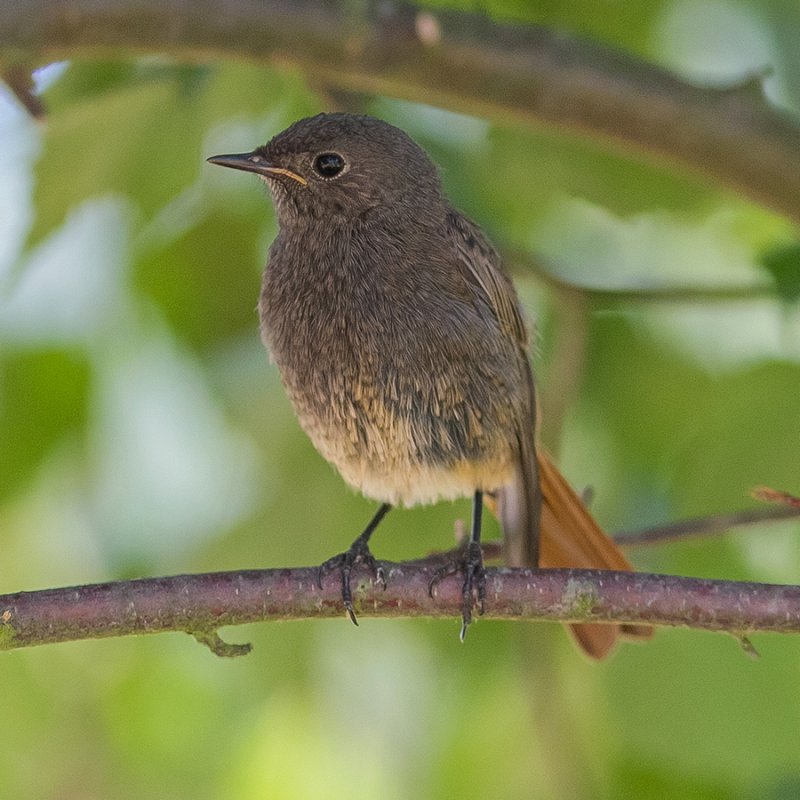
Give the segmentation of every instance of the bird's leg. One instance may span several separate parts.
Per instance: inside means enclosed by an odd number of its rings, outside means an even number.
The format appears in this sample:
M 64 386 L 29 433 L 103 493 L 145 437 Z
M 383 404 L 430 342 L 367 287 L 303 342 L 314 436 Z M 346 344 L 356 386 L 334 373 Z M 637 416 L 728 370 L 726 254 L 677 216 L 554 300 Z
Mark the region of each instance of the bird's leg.
M 483 614 L 485 594 L 485 571 L 480 541 L 483 501 L 483 493 L 479 490 L 474 494 L 470 537 L 459 558 L 455 561 L 436 570 L 429 584 L 429 591 L 431 595 L 436 584 L 444 577 L 460 572 L 465 576 L 462 588 L 462 625 L 460 635 L 462 642 L 472 619 L 472 609 L 477 598 L 478 614 Z
M 363 563 L 373 571 L 376 580 L 385 590 L 386 584 L 384 568 L 374 557 L 369 548 L 369 539 L 392 505 L 384 503 L 380 507 L 362 533 L 355 539 L 350 548 L 326 561 L 318 568 L 317 579 L 318 587 L 322 589 L 322 578 L 325 573 L 338 569 L 340 573 L 342 586 L 342 599 L 346 610 L 353 624 L 358 625 L 352 601 L 352 596 L 350 584 L 350 575 L 354 566 L 359 563 Z

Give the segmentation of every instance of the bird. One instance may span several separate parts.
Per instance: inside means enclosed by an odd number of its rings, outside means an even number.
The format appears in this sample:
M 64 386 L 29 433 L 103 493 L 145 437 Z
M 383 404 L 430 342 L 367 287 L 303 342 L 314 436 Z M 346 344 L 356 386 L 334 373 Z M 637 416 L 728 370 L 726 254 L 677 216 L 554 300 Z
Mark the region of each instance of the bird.
M 320 579 L 332 571 L 340 572 L 343 604 L 356 625 L 349 574 L 357 563 L 366 564 L 385 587 L 385 572 L 369 548 L 370 537 L 390 509 L 471 496 L 472 519 L 469 537 L 458 558 L 435 573 L 430 591 L 447 572 L 463 573 L 461 639 L 472 621 L 475 605 L 482 611 L 486 581 L 480 539 L 484 504 L 494 511 L 503 529 L 505 560 L 510 566 L 631 569 L 630 563 L 592 517 L 581 500 L 536 441 L 539 413 L 528 348 L 529 334 L 516 292 L 499 254 L 480 227 L 454 207 L 447 198 L 438 169 L 424 150 L 401 129 L 372 116 L 333 112 L 300 119 L 251 152 L 211 156 L 209 163 L 256 174 L 270 190 L 279 230 L 270 247 L 258 304 L 261 336 L 278 370 L 299 422 L 315 446 L 350 485 L 381 505 L 349 549 L 321 564 Z M 592 658 L 608 655 L 619 637 L 645 638 L 649 627 L 584 623 L 570 626 L 580 647 Z

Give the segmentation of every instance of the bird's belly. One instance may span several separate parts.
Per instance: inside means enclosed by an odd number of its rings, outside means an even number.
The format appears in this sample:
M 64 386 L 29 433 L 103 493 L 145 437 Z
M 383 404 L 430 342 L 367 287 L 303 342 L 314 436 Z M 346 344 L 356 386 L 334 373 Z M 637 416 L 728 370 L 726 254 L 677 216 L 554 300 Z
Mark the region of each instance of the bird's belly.
M 349 461 L 336 465 L 345 480 L 369 498 L 394 505 L 410 506 L 420 504 L 427 504 L 469 496 L 479 489 L 493 491 L 512 481 L 510 466 L 504 461 L 462 462 L 446 467 L 418 463 L 401 467 L 388 474 L 363 461 Z
M 513 436 L 494 421 L 487 423 L 462 403 L 453 408 L 443 408 L 441 403 L 392 403 L 381 393 L 359 391 L 331 392 L 322 404 L 317 394 L 310 396 L 287 383 L 287 388 L 302 426 L 319 452 L 336 467 L 345 480 L 368 497 L 382 502 L 407 506 L 469 496 L 477 490 L 492 491 L 510 483 L 515 470 Z
M 510 483 L 519 463 L 519 438 L 528 426 L 529 389 L 518 346 L 508 342 L 470 306 L 461 303 L 445 322 L 437 319 L 438 305 L 430 300 L 431 292 L 386 300 L 385 293 L 351 281 L 347 289 L 320 281 L 283 297 L 286 288 L 268 268 L 261 298 L 262 333 L 302 426 L 320 453 L 334 465 L 348 483 L 373 499 L 397 505 L 413 505 L 472 495 L 477 490 L 492 491 Z M 328 272 L 331 281 L 335 265 Z

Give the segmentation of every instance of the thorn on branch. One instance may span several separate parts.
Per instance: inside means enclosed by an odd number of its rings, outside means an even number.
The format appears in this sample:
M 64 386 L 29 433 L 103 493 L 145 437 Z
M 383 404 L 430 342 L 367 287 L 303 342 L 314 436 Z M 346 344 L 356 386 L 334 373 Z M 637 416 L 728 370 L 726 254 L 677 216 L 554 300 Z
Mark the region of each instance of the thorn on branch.
M 745 653 L 753 659 L 760 659 L 760 654 L 747 635 L 741 634 L 734 634 L 738 640 L 740 645 Z
M 199 643 L 205 645 L 214 654 L 219 657 L 228 658 L 243 656 L 249 654 L 253 646 L 249 643 L 238 644 L 225 642 L 219 635 L 217 631 L 206 632 L 188 631 Z

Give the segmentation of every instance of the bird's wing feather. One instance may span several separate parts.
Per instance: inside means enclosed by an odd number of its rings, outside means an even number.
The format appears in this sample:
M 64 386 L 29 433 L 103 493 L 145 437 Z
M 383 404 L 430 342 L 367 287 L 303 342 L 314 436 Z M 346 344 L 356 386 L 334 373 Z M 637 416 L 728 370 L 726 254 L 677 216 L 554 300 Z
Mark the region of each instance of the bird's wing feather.
M 540 523 L 542 499 L 535 446 L 536 406 L 534 382 L 527 352 L 527 331 L 511 279 L 503 269 L 500 257 L 477 226 L 462 215 L 454 213 L 450 225 L 459 259 L 466 265 L 468 275 L 477 286 L 487 302 L 504 336 L 512 347 L 516 346 L 520 373 L 528 400 L 516 435 L 517 441 L 512 444 L 517 454 L 517 467 L 514 481 L 496 492 L 496 501 L 488 504 L 494 507 L 504 531 L 506 559 L 510 565 L 538 567 Z
M 501 259 L 478 226 L 470 220 L 457 213 L 453 213 L 450 222 L 455 247 L 461 261 L 467 266 L 469 274 L 478 284 L 487 298 L 502 331 L 525 351 L 527 347 L 527 332 L 514 288 L 510 278 L 503 268 Z
M 457 251 L 472 277 L 482 290 L 504 334 L 520 346 L 530 399 L 529 428 L 518 432 L 519 466 L 514 481 L 497 492 L 496 509 L 504 531 L 506 561 L 513 566 L 539 566 L 539 525 L 542 533 L 541 552 L 542 566 L 598 568 L 625 570 L 631 568 L 623 554 L 598 525 L 565 479 L 543 452 L 537 452 L 535 441 L 536 401 L 532 374 L 526 352 L 527 334 L 512 283 L 502 267 L 500 258 L 474 223 L 459 215 L 454 215 L 452 226 Z M 586 654 L 601 659 L 611 650 L 620 635 L 642 639 L 653 634 L 648 626 L 577 624 L 570 626 L 577 641 Z

